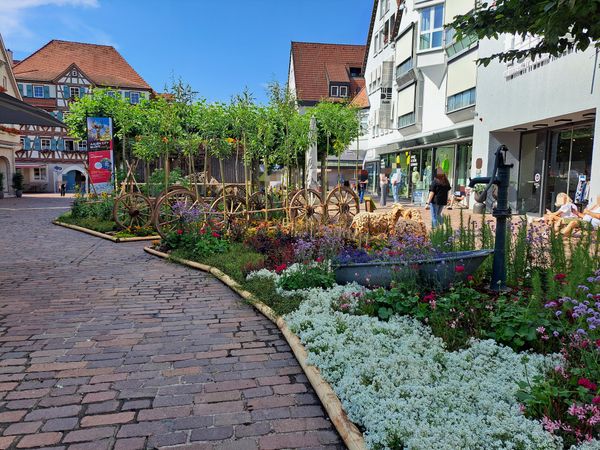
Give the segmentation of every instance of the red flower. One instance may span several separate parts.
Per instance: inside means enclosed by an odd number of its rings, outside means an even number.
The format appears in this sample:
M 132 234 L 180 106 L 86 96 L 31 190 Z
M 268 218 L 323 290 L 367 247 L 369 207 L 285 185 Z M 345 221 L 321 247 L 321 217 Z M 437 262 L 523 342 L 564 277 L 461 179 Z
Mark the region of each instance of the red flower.
M 600 396 L 596 396 L 592 399 L 592 403 L 596 405 L 599 404 L 600 404 Z
M 566 277 L 567 276 L 563 273 L 557 273 L 554 278 L 556 281 L 560 281 L 565 279 Z
M 596 346 L 600 348 L 600 339 L 597 339 L 595 342 Z
M 580 378 L 578 381 L 578 385 L 582 386 L 592 391 L 596 391 L 597 389 L 597 385 L 586 378 Z
M 280 273 L 284 271 L 287 267 L 287 264 L 283 263 L 275 267 L 275 269 L 276 273 Z
M 323 257 L 322 256 L 318 256 L 320 257 L 317 257 L 315 261 L 318 263 L 321 263 L 323 261 Z
M 206 233 L 206 229 L 204 228 L 203 227 L 200 231 L 200 234 L 205 234 Z
M 468 275 L 467 277 L 467 281 L 472 282 L 474 281 L 474 279 L 473 275 Z
M 216 238 L 219 238 L 220 237 L 218 233 L 216 232 L 212 232 L 212 236 Z
M 457 273 L 461 273 L 464 272 L 465 268 L 464 265 L 457 265 L 455 268 L 455 272 Z
M 183 230 L 182 229 L 178 229 L 177 232 L 178 235 L 182 235 L 183 234 Z

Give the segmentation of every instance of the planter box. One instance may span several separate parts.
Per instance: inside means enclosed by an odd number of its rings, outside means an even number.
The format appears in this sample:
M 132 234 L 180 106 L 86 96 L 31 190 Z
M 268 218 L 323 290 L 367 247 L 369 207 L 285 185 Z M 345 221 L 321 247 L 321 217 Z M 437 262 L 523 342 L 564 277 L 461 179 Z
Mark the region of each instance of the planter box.
M 354 282 L 370 288 L 381 287 L 389 288 L 393 281 L 413 276 L 418 277 L 433 288 L 444 289 L 454 282 L 466 281 L 467 277 L 475 272 L 488 255 L 493 254 L 493 250 L 478 250 L 442 254 L 437 257 L 425 260 L 419 260 L 404 262 L 396 262 L 392 261 L 345 264 L 338 266 L 335 270 L 335 276 L 337 284 L 344 284 Z M 456 271 L 456 266 L 463 266 L 464 270 L 460 273 Z

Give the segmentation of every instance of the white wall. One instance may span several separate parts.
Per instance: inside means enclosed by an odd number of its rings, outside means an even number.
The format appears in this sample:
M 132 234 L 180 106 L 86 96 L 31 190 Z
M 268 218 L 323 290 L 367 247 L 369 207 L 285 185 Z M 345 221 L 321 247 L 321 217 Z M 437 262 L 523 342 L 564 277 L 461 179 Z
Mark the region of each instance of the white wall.
M 587 51 L 568 54 L 559 58 L 550 60 L 547 64 L 510 79 L 505 76 L 508 65 L 495 61 L 486 67 L 479 66 L 477 77 L 477 101 L 473 148 L 473 162 L 478 158 L 484 159 L 483 175 L 487 175 L 487 171 L 493 162 L 491 157 L 497 146 L 502 143 L 508 145 L 512 156 L 519 158 L 519 132 L 512 129 L 523 126 L 531 130 L 534 122 L 556 126 L 561 124 L 555 121 L 561 117 L 568 117 L 581 120 L 582 113 L 596 109 L 600 103 L 600 73 L 596 73 L 596 78 L 593 83 L 595 50 L 589 48 Z M 591 177 L 590 198 L 600 193 L 600 126 L 596 118 Z M 486 40 L 480 42 L 479 55 L 486 56 L 506 49 L 508 39 L 502 38 L 494 41 Z M 512 172 L 512 179 L 516 181 L 518 174 L 518 160 Z M 472 164 L 472 176 L 476 175 L 475 164 Z

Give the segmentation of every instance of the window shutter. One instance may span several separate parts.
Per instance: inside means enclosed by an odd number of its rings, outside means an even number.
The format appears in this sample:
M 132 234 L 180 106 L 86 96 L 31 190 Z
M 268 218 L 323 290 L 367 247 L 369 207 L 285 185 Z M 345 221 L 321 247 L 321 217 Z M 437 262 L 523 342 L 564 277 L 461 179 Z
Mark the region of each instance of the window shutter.
M 23 96 L 25 95 L 24 87 L 22 83 L 18 83 L 18 86 L 20 94 Z
M 70 90 L 69 86 L 66 85 L 63 87 L 64 97 L 66 99 L 70 98 Z
M 41 142 L 39 137 L 35 137 L 34 140 L 34 150 L 41 150 Z
M 85 87 L 81 87 L 80 90 L 81 96 L 84 96 L 87 92 L 87 88 Z
M 61 151 L 65 150 L 64 139 L 58 139 L 57 145 L 57 149 Z M 60 111 L 59 112 L 60 114 Z
M 55 151 L 56 149 L 57 151 L 57 140 L 53 138 L 51 140 L 51 150 Z
M 50 98 L 49 87 L 50 86 L 45 86 L 43 87 L 44 93 L 44 98 Z
M 33 86 L 31 84 L 27 84 L 29 85 L 26 85 L 26 96 L 29 97 L 33 97 Z
M 124 95 L 126 99 L 130 99 L 130 91 L 126 91 L 125 90 Z
M 25 150 L 29 150 L 31 147 L 31 143 L 29 137 L 25 137 L 24 140 L 24 148 Z
M 61 121 L 63 121 L 63 115 L 62 111 L 57 111 L 57 119 Z

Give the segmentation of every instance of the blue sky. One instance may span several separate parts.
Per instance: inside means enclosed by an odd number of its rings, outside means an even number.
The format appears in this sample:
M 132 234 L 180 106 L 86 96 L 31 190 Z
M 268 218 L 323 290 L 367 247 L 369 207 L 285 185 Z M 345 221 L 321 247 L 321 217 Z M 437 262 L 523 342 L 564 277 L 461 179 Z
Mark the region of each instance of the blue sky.
M 372 5 L 372 0 L 100 0 L 0 0 L 3 12 L 0 16 L 0 29 L 7 47 L 14 51 L 16 59 L 22 59 L 52 39 L 59 39 L 113 45 L 155 90 L 162 91 L 173 75 L 182 77 L 202 96 L 210 100 L 227 100 L 247 86 L 259 101 L 265 101 L 265 85 L 272 80 L 286 81 L 291 40 L 299 41 L 365 44 Z

